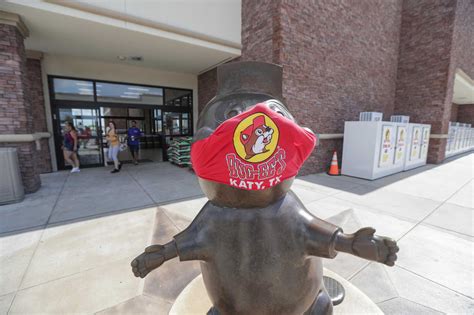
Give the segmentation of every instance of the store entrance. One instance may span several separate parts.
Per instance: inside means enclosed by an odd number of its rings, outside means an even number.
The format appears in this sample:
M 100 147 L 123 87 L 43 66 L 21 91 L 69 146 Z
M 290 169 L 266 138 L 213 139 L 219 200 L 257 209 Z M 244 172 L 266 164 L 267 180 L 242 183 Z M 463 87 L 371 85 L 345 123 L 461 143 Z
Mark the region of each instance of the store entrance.
M 66 122 L 74 123 L 78 136 L 78 153 L 81 167 L 108 165 L 107 157 L 108 145 L 106 139 L 109 122 L 115 121 L 120 142 L 126 144 L 127 132 L 134 121 L 141 132 L 139 144 L 139 162 L 158 162 L 166 160 L 166 148 L 172 138 L 192 136 L 192 90 L 148 86 L 100 81 L 48 76 L 49 83 L 58 169 L 66 169 L 62 148 Z M 126 163 L 132 160 L 129 150 L 125 149 L 119 153 L 120 161 Z
M 108 129 L 109 121 L 115 122 L 120 141 L 127 144 L 127 137 L 128 129 L 131 128 L 135 121 L 135 126 L 141 130 L 139 157 L 139 162 L 159 162 L 163 161 L 163 143 L 161 119 L 161 111 L 157 109 L 130 107 L 100 107 L 100 122 L 105 131 L 102 136 L 102 142 L 106 144 L 105 136 Z M 128 150 L 119 152 L 119 161 L 126 163 L 131 162 L 132 157 Z

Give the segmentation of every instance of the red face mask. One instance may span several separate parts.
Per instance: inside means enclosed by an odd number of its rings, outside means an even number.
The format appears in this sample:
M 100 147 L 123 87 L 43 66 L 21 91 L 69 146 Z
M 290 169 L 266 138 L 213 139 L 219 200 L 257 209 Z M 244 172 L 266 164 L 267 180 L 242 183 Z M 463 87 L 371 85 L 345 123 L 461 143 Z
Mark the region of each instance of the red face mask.
M 310 132 L 302 128 L 289 119 L 274 111 L 264 104 L 258 104 L 249 110 L 223 122 L 210 136 L 194 143 L 191 149 L 191 158 L 193 167 L 196 173 L 200 178 L 225 184 L 241 189 L 250 190 L 260 190 L 267 189 L 280 183 L 286 179 L 295 176 L 302 165 L 308 157 L 316 144 L 316 136 Z

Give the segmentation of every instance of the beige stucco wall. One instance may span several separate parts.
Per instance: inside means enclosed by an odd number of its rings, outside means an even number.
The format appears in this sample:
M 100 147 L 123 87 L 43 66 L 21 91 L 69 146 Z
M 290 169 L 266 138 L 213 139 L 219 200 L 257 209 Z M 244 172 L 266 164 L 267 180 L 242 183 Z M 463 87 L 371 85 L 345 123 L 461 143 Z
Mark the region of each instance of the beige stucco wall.
M 204 0 L 182 1 L 175 1 L 125 0 L 104 1 L 90 0 L 75 0 L 73 8 L 86 9 L 92 12 L 105 12 L 109 14 L 120 14 L 124 16 L 175 28 L 175 29 L 200 34 L 209 37 L 240 45 L 241 31 L 240 27 L 241 23 L 241 0 L 220 0 L 216 1 Z M 60 0 L 50 2 L 68 7 L 72 5 Z M 204 16 L 208 16 L 213 18 L 200 18 Z
M 164 71 L 157 69 L 117 63 L 109 63 L 66 56 L 44 54 L 42 61 L 43 83 L 46 116 L 48 127 L 48 131 L 53 134 L 50 100 L 47 76 L 50 75 L 67 76 L 72 77 L 103 80 L 141 84 L 193 89 L 193 114 L 194 120 L 193 124 L 195 129 L 198 114 L 197 97 L 197 76 L 195 75 Z M 51 136 L 50 141 L 51 154 L 53 169 L 56 170 L 56 158 L 54 150 L 54 140 Z

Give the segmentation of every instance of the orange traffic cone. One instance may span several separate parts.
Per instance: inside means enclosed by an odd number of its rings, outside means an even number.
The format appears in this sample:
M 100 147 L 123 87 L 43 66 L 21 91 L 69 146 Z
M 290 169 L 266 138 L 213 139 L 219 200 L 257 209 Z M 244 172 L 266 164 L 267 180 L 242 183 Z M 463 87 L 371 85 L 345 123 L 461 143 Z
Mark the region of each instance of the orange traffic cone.
M 338 166 L 337 154 L 335 150 L 333 156 L 331 163 L 328 173 L 328 175 L 335 176 L 339 176 L 340 174 Z

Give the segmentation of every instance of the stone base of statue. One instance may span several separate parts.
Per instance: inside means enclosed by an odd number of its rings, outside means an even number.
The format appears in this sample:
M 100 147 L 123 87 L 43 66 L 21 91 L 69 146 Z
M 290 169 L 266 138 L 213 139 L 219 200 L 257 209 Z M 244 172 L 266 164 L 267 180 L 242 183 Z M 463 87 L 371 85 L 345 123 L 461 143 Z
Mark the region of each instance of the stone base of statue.
M 211 302 L 208 296 L 202 279 L 202 275 L 200 275 L 188 284 L 175 301 L 168 315 L 180 315 L 184 314 L 195 315 L 205 315 L 212 306 Z M 336 274 L 324 268 L 324 275 L 333 278 L 342 284 L 345 290 L 345 297 L 342 303 L 334 307 L 334 314 L 383 314 L 383 312 L 379 309 L 375 303 L 371 301 L 368 297 L 348 281 Z

